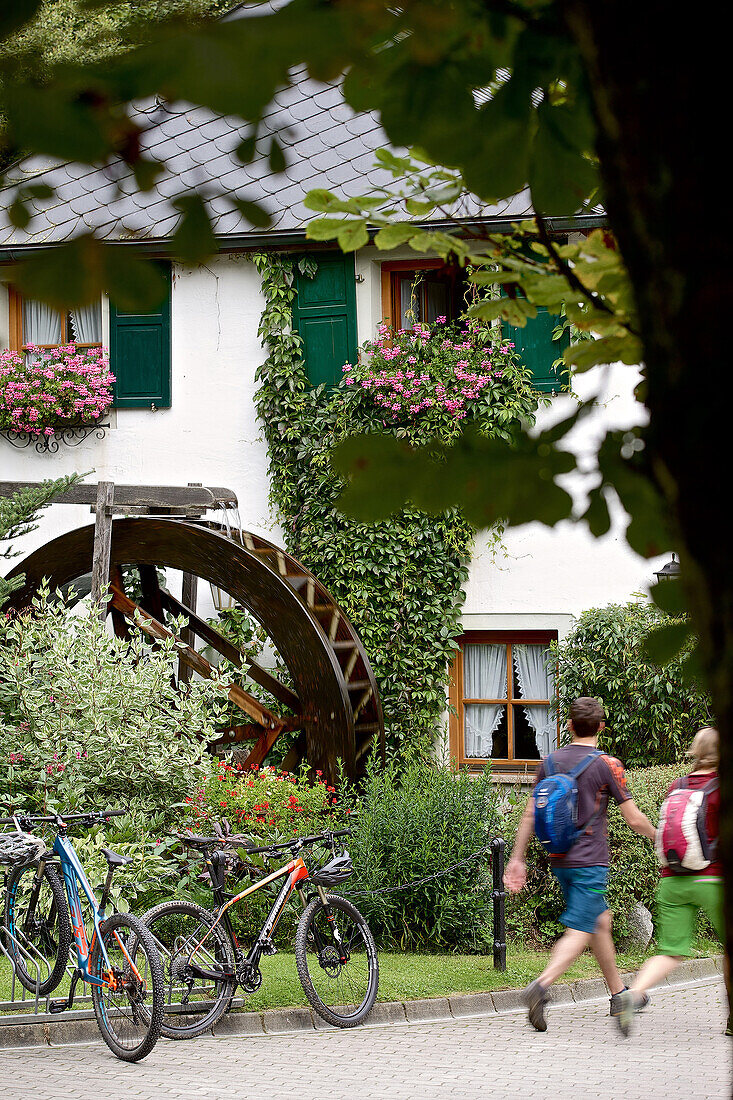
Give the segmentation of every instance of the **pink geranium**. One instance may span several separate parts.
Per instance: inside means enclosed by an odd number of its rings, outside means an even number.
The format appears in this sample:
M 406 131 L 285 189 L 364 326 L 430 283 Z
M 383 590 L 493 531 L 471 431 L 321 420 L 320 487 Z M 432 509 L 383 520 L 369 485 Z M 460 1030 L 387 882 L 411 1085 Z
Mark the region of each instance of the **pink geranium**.
M 56 429 L 72 424 L 94 422 L 107 412 L 112 404 L 114 376 L 111 372 L 106 348 L 77 348 L 73 343 L 59 348 L 47 349 L 31 346 L 27 350 L 37 357 L 29 363 L 25 354 L 9 350 L 0 352 L 0 429 L 29 432 L 36 435 L 52 435 Z

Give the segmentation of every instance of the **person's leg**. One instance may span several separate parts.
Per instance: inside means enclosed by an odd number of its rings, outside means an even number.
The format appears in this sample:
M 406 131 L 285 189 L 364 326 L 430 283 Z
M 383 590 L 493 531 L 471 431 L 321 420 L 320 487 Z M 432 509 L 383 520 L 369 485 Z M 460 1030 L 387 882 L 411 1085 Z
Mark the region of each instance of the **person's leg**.
M 592 935 L 584 931 L 569 928 L 555 944 L 552 950 L 549 963 L 537 980 L 545 990 L 563 974 L 582 953 L 592 939 Z
M 647 990 L 658 984 L 679 965 L 683 958 L 691 955 L 698 908 L 690 891 L 691 882 L 683 876 L 669 876 L 661 879 L 656 890 L 656 930 L 659 949 L 659 954 L 646 962 L 639 971 L 629 990 L 620 995 L 620 1011 L 616 1018 L 619 1029 L 624 1036 L 628 1036 L 633 1018 Z
M 683 956 L 660 954 L 647 960 L 638 972 L 632 984 L 629 988 L 635 1001 L 641 1000 L 641 995 L 648 990 L 661 983 L 683 960 Z
M 616 954 L 611 932 L 612 922 L 610 910 L 606 910 L 598 919 L 595 931 L 591 939 L 591 949 L 600 968 L 610 993 L 613 997 L 625 988 L 617 967 Z

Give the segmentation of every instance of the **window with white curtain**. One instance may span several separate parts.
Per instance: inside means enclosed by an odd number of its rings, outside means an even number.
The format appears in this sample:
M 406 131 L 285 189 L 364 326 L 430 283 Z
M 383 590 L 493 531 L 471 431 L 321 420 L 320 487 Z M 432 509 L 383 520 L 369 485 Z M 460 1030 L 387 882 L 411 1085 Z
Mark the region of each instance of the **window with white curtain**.
M 46 304 L 32 300 L 22 299 L 14 293 L 11 297 L 11 326 L 18 334 L 18 351 L 32 345 L 50 349 L 72 343 L 79 347 L 89 347 L 100 346 L 102 342 L 102 317 L 101 300 L 71 311 L 63 313 L 54 310 Z M 26 354 L 29 359 L 34 357 L 31 352 Z M 15 312 L 15 325 L 13 325 L 13 312 Z
M 532 631 L 513 635 L 495 632 L 475 632 L 464 635 L 460 642 L 452 676 L 451 699 L 455 712 L 451 720 L 451 754 L 458 763 L 478 766 L 489 760 L 505 765 L 526 765 L 553 750 L 558 745 L 558 721 L 553 705 L 556 691 L 550 643 L 557 635 Z

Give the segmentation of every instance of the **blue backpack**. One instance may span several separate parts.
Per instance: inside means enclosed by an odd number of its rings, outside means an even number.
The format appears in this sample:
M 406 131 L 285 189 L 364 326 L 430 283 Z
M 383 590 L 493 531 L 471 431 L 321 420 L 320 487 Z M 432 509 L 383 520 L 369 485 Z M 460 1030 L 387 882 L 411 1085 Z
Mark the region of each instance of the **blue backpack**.
M 580 830 L 577 825 L 578 811 L 578 795 L 577 778 L 595 759 L 602 755 L 601 750 L 593 750 L 574 768 L 569 773 L 555 773 L 552 753 L 545 760 L 545 776 L 536 786 L 534 792 L 534 825 L 537 838 L 547 852 L 556 855 L 565 854 L 593 821 L 596 815 Z

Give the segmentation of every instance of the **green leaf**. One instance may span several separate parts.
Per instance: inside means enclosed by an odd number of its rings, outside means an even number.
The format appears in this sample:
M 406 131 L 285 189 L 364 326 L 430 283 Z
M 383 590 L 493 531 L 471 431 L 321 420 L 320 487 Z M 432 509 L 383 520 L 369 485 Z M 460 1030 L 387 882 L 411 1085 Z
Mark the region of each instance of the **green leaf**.
M 26 204 L 20 196 L 17 196 L 10 205 L 7 212 L 11 224 L 17 228 L 25 230 L 31 221 L 31 214 Z
M 339 245 L 344 252 L 353 251 L 365 246 L 370 241 L 366 227 L 366 223 L 364 219 L 349 223 L 342 228 L 337 235 Z
M 426 216 L 432 213 L 435 209 L 436 203 L 432 201 L 425 201 L 414 199 L 407 199 L 405 202 L 405 208 L 408 213 L 414 216 Z
M 158 178 L 165 170 L 163 165 L 157 162 L 141 157 L 133 162 L 132 167 L 135 180 L 138 187 L 141 191 L 146 192 L 153 189 Z
M 286 171 L 287 163 L 283 149 L 279 142 L 273 137 L 271 141 L 268 160 L 270 171 L 276 175 Z
M 410 240 L 416 233 L 416 227 L 410 223 L 396 222 L 379 230 L 375 236 L 374 242 L 379 250 L 388 250 L 396 247 Z
M 608 506 L 601 487 L 597 487 L 590 491 L 588 506 L 583 517 L 587 523 L 592 535 L 597 538 L 603 536 L 609 531 L 611 524 Z
M 3 4 L 0 10 L 0 38 L 5 38 L 18 31 L 27 23 L 31 21 L 41 6 L 43 0 L 12 0 L 12 2 Z
M 675 658 L 691 638 L 692 632 L 690 623 L 686 621 L 667 623 L 657 629 L 645 639 L 643 647 L 645 656 L 648 661 L 657 665 L 665 665 Z
M 197 264 L 205 262 L 217 250 L 217 245 L 207 208 L 202 196 L 192 191 L 176 198 L 172 204 L 181 212 L 182 216 L 173 237 L 173 248 L 176 256 L 186 263 Z
M 234 205 L 250 223 L 252 225 L 257 228 L 268 228 L 272 221 L 270 214 L 266 211 L 262 205 L 253 201 L 239 198 L 233 198 Z
M 10 81 L 5 89 L 4 107 L 11 136 L 16 145 L 25 150 L 85 163 L 104 161 L 112 150 L 113 142 L 102 122 L 103 115 L 87 103 L 78 99 L 71 93 L 59 87 L 42 88 Z
M 318 241 L 326 241 L 335 239 L 338 235 L 347 225 L 352 224 L 345 219 L 325 218 L 317 218 L 309 222 L 306 227 L 306 238 Z
M 256 154 L 256 148 L 257 138 L 255 132 L 242 140 L 236 148 L 235 154 L 242 163 L 247 164 L 253 160 Z
M 565 359 L 568 364 L 574 366 L 580 370 L 584 370 L 596 365 L 620 362 L 631 365 L 638 365 L 643 360 L 643 351 L 639 339 L 629 334 L 609 336 L 589 341 L 582 341 L 568 349 L 565 353 Z
M 14 283 L 23 295 L 45 302 L 60 311 L 98 301 L 104 291 L 108 291 L 115 304 L 126 310 L 154 308 L 166 295 L 166 284 L 158 267 L 151 261 L 131 253 L 124 247 L 106 244 L 88 234 L 77 237 L 66 243 L 36 254 L 16 266 L 13 273 Z
M 598 186 L 597 170 L 586 154 L 586 150 L 577 143 L 586 135 L 572 132 L 574 113 L 565 105 L 553 106 L 544 101 L 537 110 L 538 129 L 532 145 L 529 169 L 529 180 L 534 208 L 543 214 L 552 215 L 576 213 Z

